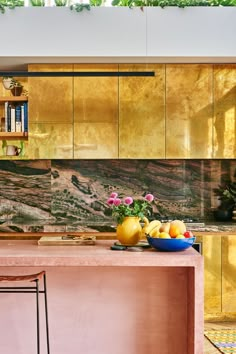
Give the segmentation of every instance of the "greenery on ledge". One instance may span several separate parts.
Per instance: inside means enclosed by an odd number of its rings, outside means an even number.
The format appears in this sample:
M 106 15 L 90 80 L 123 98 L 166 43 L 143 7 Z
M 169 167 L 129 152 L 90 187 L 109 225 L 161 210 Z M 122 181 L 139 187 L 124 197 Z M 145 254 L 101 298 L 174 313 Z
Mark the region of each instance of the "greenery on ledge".
M 14 9 L 16 7 L 23 7 L 24 5 L 24 0 L 0 0 L 0 9 L 1 13 L 4 13 L 5 12 L 5 8 Z
M 146 6 L 160 7 L 162 8 L 170 6 L 172 7 L 175 6 L 180 8 L 189 7 L 206 6 L 210 7 L 219 6 L 223 7 L 228 6 L 236 6 L 236 0 L 112 0 L 112 6 L 126 6 L 131 8 L 134 7 L 140 7 L 141 9 Z M 103 0 L 89 0 L 89 3 L 75 3 L 69 6 L 70 9 L 79 12 L 83 11 L 84 9 L 89 10 L 94 6 L 105 6 Z M 16 7 L 24 7 L 24 0 L 0 0 L 0 10 L 3 14 L 6 8 L 13 9 Z M 30 0 L 31 6 L 45 6 L 44 0 Z M 68 6 L 68 0 L 55 0 L 55 6 Z
M 186 7 L 207 6 L 236 6 L 236 0 L 113 0 L 112 2 L 112 6 L 120 6 L 137 7 L 153 6 L 157 7 L 158 6 L 163 8 L 169 6 L 174 6 L 182 8 Z

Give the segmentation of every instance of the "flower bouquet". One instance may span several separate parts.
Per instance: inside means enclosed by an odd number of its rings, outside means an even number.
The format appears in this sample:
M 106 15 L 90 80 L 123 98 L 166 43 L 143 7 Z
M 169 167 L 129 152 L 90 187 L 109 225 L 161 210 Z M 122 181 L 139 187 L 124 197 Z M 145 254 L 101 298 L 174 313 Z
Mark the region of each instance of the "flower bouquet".
M 118 224 L 117 229 L 117 237 L 121 244 L 126 245 L 134 245 L 138 243 L 141 237 L 142 233 L 142 228 L 139 220 L 143 220 L 146 216 L 150 215 L 152 209 L 151 204 L 155 197 L 151 194 L 147 194 L 144 198 L 140 199 L 134 199 L 130 196 L 120 199 L 117 193 L 113 192 L 107 201 L 107 203 L 112 209 L 112 216 L 116 218 Z

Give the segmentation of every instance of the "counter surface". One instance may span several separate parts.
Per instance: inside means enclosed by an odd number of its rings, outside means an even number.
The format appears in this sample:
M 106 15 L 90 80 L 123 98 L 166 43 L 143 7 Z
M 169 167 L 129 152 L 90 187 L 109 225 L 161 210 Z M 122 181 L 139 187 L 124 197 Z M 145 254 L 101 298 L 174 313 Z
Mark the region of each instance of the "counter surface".
M 56 232 L 61 233 L 84 232 L 95 232 L 114 233 L 116 229 L 116 224 L 103 223 L 87 221 L 86 224 L 84 222 L 80 224 L 66 223 L 50 223 L 46 220 L 37 220 L 28 224 L 24 223 L 17 223 L 10 220 L 6 221 L 0 221 L 0 234 L 8 233 L 15 234 L 19 233 L 23 234 L 30 233 L 49 233 Z M 187 223 L 186 225 L 188 229 L 193 231 L 208 232 L 232 232 L 236 233 L 236 222 L 231 221 L 227 222 L 207 221 L 208 222 L 199 222 Z
M 202 256 L 192 248 L 186 250 L 181 252 L 159 252 L 153 249 L 146 249 L 142 252 L 118 251 L 111 251 L 110 246 L 115 242 L 108 240 L 97 240 L 96 245 L 88 246 L 39 246 L 35 240 L 16 240 L 14 241 L 0 240 L 0 266 L 123 266 L 130 267 L 135 266 L 139 267 L 152 266 L 164 267 L 181 266 L 191 267 L 198 266 L 202 261 Z

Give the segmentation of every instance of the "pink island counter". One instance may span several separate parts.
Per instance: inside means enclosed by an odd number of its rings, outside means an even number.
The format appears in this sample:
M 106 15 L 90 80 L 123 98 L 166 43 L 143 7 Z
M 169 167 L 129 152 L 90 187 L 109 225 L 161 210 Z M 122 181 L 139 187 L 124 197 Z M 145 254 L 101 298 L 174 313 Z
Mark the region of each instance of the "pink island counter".
M 28 274 L 46 270 L 47 278 L 51 354 L 203 354 L 203 257 L 192 248 L 179 252 L 168 253 L 146 248 L 143 252 L 113 251 L 109 249 L 114 241 L 98 240 L 94 246 L 39 246 L 36 240 L 0 240 L 0 275 Z M 0 325 L 1 331 L 0 352 L 6 354 L 29 354 L 36 353 L 36 307 L 34 294 L 2 294 L 0 304 Z M 41 300 L 41 329 L 42 343 L 41 354 L 46 354 L 43 302 Z

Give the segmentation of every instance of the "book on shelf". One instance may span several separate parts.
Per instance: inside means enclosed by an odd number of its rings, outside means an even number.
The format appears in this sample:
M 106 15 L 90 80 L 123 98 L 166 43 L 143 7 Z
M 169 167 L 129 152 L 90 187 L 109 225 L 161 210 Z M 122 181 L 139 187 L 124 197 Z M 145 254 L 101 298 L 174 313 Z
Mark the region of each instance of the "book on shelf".
M 11 132 L 15 132 L 16 131 L 16 127 L 15 114 L 15 107 L 11 107 Z
M 5 102 L 5 108 L 4 106 L 5 110 L 4 114 L 5 120 L 5 132 L 8 132 L 8 123 L 7 119 L 8 107 L 8 102 Z
M 28 102 L 25 102 L 23 103 L 24 107 L 24 131 L 27 132 L 28 132 Z
M 7 109 L 7 132 L 11 132 L 11 106 L 12 105 L 8 104 Z
M 12 104 L 14 103 L 5 102 L 4 110 L 5 116 L 5 131 L 8 132 L 28 132 L 28 103 L 26 102 L 21 103 L 23 104 Z
M 22 130 L 21 114 L 21 107 L 20 105 L 16 105 L 15 110 L 15 122 L 16 132 L 21 132 Z

